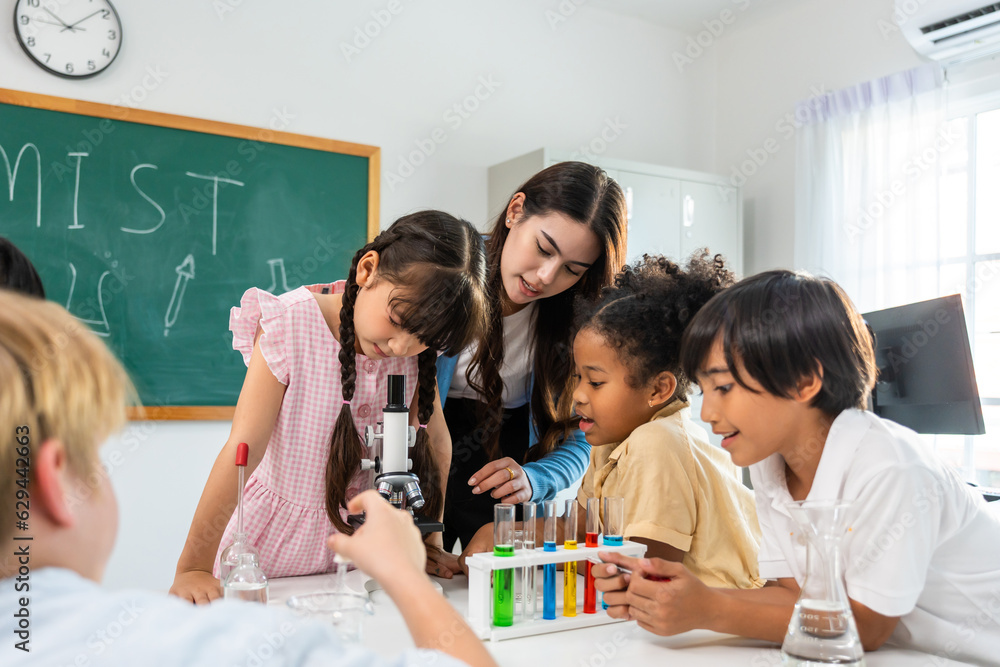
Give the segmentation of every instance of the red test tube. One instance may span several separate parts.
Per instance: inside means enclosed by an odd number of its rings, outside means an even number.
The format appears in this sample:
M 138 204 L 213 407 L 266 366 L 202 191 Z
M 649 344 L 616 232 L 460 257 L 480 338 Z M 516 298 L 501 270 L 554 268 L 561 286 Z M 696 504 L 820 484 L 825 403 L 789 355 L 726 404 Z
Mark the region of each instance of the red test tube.
M 587 503 L 585 540 L 585 547 L 598 547 L 600 500 L 596 498 L 588 498 Z M 593 563 L 588 559 L 586 563 L 585 580 L 584 614 L 596 614 L 596 598 L 595 579 L 592 573 Z

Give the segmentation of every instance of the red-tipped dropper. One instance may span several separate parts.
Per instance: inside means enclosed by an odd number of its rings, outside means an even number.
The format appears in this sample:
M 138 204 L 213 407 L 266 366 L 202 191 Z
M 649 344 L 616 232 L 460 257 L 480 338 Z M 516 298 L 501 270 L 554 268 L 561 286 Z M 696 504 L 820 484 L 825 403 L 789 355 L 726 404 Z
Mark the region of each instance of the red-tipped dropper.
M 237 534 L 243 534 L 243 498 L 245 466 L 247 465 L 249 448 L 247 443 L 238 443 L 235 464 L 238 468 L 237 518 Z

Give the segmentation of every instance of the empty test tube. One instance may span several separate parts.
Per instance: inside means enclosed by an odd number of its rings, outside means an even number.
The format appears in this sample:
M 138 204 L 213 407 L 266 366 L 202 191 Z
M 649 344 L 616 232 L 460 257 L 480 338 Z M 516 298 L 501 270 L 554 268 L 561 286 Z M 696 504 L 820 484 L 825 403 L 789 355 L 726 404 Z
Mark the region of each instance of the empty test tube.
M 506 569 L 494 569 L 493 574 L 494 602 L 493 622 L 495 626 L 509 626 L 513 625 L 514 607 L 514 588 L 513 584 L 514 574 L 513 568 Z M 494 556 L 509 557 L 514 556 L 514 505 L 501 503 L 494 506 Z
M 556 616 L 555 612 L 556 608 L 555 591 L 556 567 L 553 563 L 543 565 L 543 619 L 555 620 Z M 544 546 L 544 552 L 556 552 L 557 530 L 556 501 L 549 500 L 544 502 L 543 510 L 544 514 L 543 534 Z
M 522 617 L 527 620 L 533 620 L 535 612 L 536 601 L 536 566 L 532 564 L 523 568 L 521 580 L 523 588 L 522 597 Z M 526 502 L 522 504 L 523 516 L 523 547 L 526 552 L 533 552 L 535 548 L 536 518 L 536 504 L 532 502 Z
M 576 584 L 577 564 L 574 560 L 564 563 L 564 602 L 563 615 L 567 617 L 576 616 Z M 564 549 L 569 550 L 577 550 L 576 534 L 577 528 L 577 510 L 578 504 L 575 499 L 567 499 L 566 504 L 566 510 L 564 516 Z
M 587 499 L 585 543 L 586 547 L 598 547 L 600 500 L 593 497 Z M 595 581 L 592 571 L 593 564 L 588 558 L 586 565 L 584 613 L 589 614 L 596 613 L 596 594 Z

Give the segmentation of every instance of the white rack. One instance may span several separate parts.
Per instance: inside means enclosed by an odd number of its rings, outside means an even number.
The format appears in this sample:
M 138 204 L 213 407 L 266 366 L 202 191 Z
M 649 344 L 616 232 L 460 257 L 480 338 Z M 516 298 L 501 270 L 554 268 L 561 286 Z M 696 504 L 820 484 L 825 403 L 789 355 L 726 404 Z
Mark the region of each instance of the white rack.
M 557 581 L 557 618 L 553 620 L 541 619 L 542 596 L 536 594 L 536 617 L 531 620 L 520 618 L 515 614 L 514 625 L 506 627 L 493 627 L 492 622 L 492 611 L 493 597 L 491 589 L 493 571 L 576 561 L 599 563 L 598 552 L 618 552 L 631 557 L 643 557 L 647 545 L 627 541 L 619 546 L 604 545 L 597 547 L 583 547 L 567 550 L 562 546 L 558 546 L 556 551 L 545 551 L 541 547 L 531 551 L 519 550 L 512 556 L 502 557 L 487 553 L 477 553 L 467 559 L 469 570 L 469 624 L 480 639 L 501 640 L 606 624 L 621 621 L 610 617 L 600 604 L 595 614 L 583 614 L 582 605 L 577 605 L 577 615 L 572 617 L 562 616 L 561 610 L 563 594 L 561 583 Z M 536 581 L 543 579 L 541 573 L 537 573 Z M 586 585 L 581 582 L 576 589 L 580 590 Z

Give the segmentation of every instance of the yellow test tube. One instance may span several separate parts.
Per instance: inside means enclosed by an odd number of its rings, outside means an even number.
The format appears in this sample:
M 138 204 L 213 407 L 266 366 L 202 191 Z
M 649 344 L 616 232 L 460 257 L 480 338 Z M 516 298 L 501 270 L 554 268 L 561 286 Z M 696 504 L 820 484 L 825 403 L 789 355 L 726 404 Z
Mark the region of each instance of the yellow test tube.
M 577 594 L 576 587 L 577 561 L 565 562 L 564 571 L 564 604 L 563 615 L 567 617 L 576 617 L 576 602 Z M 569 498 L 566 502 L 566 511 L 564 517 L 564 549 L 569 550 L 577 550 L 576 536 L 577 532 L 577 501 Z

